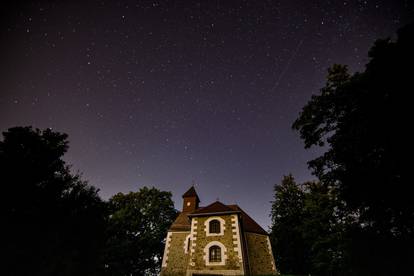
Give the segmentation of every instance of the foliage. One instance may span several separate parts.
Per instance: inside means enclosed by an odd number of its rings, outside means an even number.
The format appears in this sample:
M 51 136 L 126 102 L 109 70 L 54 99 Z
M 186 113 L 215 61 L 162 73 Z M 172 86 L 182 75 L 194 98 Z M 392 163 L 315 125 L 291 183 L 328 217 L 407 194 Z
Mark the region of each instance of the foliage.
M 336 197 L 332 190 L 328 187 L 319 182 L 307 182 L 303 184 L 297 184 L 291 174 L 283 178 L 281 185 L 275 185 L 275 199 L 272 204 L 272 219 L 271 238 L 274 249 L 276 261 L 279 270 L 284 273 L 322 275 L 340 275 L 343 271 L 343 253 L 341 244 L 342 242 L 345 224 L 336 208 L 338 202 Z
M 411 144 L 408 119 L 413 115 L 410 106 L 409 94 L 414 90 L 411 67 L 414 63 L 414 25 L 412 24 L 400 30 L 396 42 L 389 39 L 377 41 L 369 53 L 370 59 L 364 72 L 351 75 L 344 65 L 334 65 L 329 69 L 327 82 L 320 95 L 314 95 L 304 108 L 293 126 L 300 134 L 305 143 L 305 147 L 324 146 L 327 150 L 323 155 L 309 162 L 310 167 L 323 183 L 336 191 L 339 199 L 343 202 L 342 209 L 350 217 L 354 218 L 354 222 L 348 226 L 346 234 L 350 242 L 346 249 L 349 256 L 349 268 L 353 271 L 353 275 L 396 275 L 409 268 L 409 260 L 414 258 L 412 249 L 414 245 L 414 202 L 411 197 L 412 185 L 408 178 L 407 154 Z
M 100 264 L 100 252 L 103 241 L 103 230 L 105 222 L 104 206 L 95 189 L 80 179 L 80 175 L 72 175 L 68 167 L 61 158 L 68 149 L 67 135 L 47 129 L 43 131 L 29 127 L 14 127 L 3 133 L 4 140 L 0 142 L 0 172 L 2 193 L 1 208 L 3 212 L 3 224 L 2 245 L 5 267 L 2 268 L 6 275 L 92 275 L 97 271 Z
M 275 253 L 275 260 L 279 270 L 285 273 L 295 273 L 302 274 L 308 271 L 309 265 L 305 245 L 305 241 L 302 236 L 301 224 L 304 217 L 303 206 L 304 208 L 304 192 L 301 188 L 295 181 L 292 175 L 288 175 L 283 178 L 281 185 L 275 185 L 274 189 L 275 193 L 275 199 L 272 204 L 272 209 L 271 214 L 272 218 L 271 239 Z
M 340 211 L 342 206 L 335 193 L 335 190 L 321 182 L 307 182 L 302 184 L 305 191 L 304 208 L 303 207 L 304 218 L 302 222 L 302 235 L 306 242 L 309 252 L 310 267 L 309 272 L 313 275 L 347 275 L 344 261 L 345 231 L 350 220 Z
M 149 188 L 145 187 L 136 192 L 131 192 L 127 194 L 118 193 L 109 200 L 109 207 L 110 215 L 109 219 L 107 247 L 105 265 L 107 274 L 112 275 L 150 275 L 155 274 L 159 271 L 164 247 L 163 241 L 166 236 L 168 228 L 176 217 L 176 211 L 174 207 L 170 192 L 161 191 L 155 188 Z

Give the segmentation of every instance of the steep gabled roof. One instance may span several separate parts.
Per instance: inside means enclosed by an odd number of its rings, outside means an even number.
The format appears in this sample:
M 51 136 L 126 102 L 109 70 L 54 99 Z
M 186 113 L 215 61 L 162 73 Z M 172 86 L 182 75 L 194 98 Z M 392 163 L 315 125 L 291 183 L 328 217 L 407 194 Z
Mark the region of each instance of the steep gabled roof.
M 207 206 L 200 208 L 193 212 L 187 215 L 190 217 L 197 216 L 202 216 L 219 214 L 223 214 L 240 213 L 242 226 L 245 232 L 251 232 L 265 235 L 269 234 L 256 222 L 245 212 L 237 205 L 226 205 L 218 201 L 217 201 Z
M 243 231 L 248 232 L 256 233 L 264 235 L 269 235 L 265 230 L 237 205 L 226 205 L 218 201 L 217 201 L 207 206 L 198 208 L 192 212 L 181 212 L 177 217 L 171 226 L 169 231 L 191 231 L 191 217 L 204 216 L 216 215 L 233 214 L 238 214 L 241 219 L 241 223 Z M 199 201 L 198 196 L 193 186 L 192 186 L 187 192 L 183 194 L 182 198 L 191 197 L 196 197 L 197 201 Z
M 237 205 L 228 205 L 228 207 L 234 210 L 240 211 L 241 213 L 241 217 L 243 228 L 245 232 L 251 232 L 266 235 L 268 235 L 268 233 L 256 222 L 246 213 Z
M 236 213 L 240 211 L 236 210 L 235 210 L 224 204 L 218 201 L 215 202 L 205 207 L 202 207 L 193 212 L 188 215 L 191 216 L 200 216 L 209 214 L 230 213 Z

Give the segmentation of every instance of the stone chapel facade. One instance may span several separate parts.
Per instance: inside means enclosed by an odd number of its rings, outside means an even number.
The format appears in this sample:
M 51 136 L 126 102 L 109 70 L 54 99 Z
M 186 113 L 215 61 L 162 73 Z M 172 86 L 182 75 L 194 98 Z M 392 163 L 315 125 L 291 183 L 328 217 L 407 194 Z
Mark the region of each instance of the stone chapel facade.
M 166 240 L 161 272 L 161 276 L 187 276 L 216 275 L 277 275 L 268 233 L 261 227 L 237 205 L 226 205 L 217 201 L 205 207 L 199 207 L 200 200 L 195 190 L 192 186 L 183 196 L 183 209 L 169 229 Z

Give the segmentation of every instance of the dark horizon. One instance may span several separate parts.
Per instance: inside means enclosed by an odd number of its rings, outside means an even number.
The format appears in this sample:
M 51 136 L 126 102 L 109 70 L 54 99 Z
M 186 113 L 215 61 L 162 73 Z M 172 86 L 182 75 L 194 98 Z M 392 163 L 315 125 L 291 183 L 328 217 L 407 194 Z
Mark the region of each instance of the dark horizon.
M 218 199 L 225 204 L 237 204 L 266 229 L 270 222 L 269 217 L 274 184 L 280 183 L 282 176 L 292 173 L 300 183 L 314 178 L 307 168 L 306 162 L 319 155 L 321 151 L 305 150 L 299 135 L 290 128 L 305 103 L 324 86 L 327 68 L 335 63 L 348 65 L 351 72 L 361 71 L 368 60 L 368 50 L 378 38 L 395 37 L 396 31 L 411 20 L 414 11 L 407 1 L 346 1 L 334 3 L 323 1 L 291 1 L 263 2 L 194 1 L 178 3 L 173 1 L 147 2 L 126 1 L 120 2 L 91 1 L 80 3 L 43 1 L 39 3 L 10 3 L 2 8 L 1 44 L 0 125 L 2 131 L 14 126 L 31 125 L 36 128 L 48 128 L 69 134 L 70 148 L 64 159 L 83 174 L 83 178 L 101 190 L 100 195 L 106 199 L 118 192 L 136 191 L 143 186 L 153 186 L 173 193 L 176 209 L 181 210 L 181 196 L 194 182 L 203 207 Z

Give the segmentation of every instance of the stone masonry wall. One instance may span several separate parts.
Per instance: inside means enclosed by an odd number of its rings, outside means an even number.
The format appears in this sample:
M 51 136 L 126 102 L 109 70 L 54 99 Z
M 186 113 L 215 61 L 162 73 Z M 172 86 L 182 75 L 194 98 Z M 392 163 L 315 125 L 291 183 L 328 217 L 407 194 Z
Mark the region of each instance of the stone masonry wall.
M 247 241 L 248 253 L 251 275 L 276 275 L 276 270 L 270 244 L 270 241 L 267 235 L 264 235 L 252 233 L 245 233 L 246 239 Z
M 192 237 L 191 258 L 188 267 L 188 271 L 187 275 L 191 273 L 207 273 L 209 274 L 214 272 L 221 273 L 228 275 L 241 275 L 243 271 L 243 265 L 240 247 L 239 222 L 236 214 L 228 214 L 230 215 L 213 216 L 218 217 L 224 220 L 224 231 L 223 235 L 207 236 L 207 231 L 205 221 L 212 218 L 210 217 L 193 217 L 192 222 Z M 219 242 L 225 246 L 224 254 L 225 264 L 223 265 L 206 265 L 206 260 L 208 257 L 208 251 L 206 255 L 205 249 L 208 243 L 214 241 Z
M 190 232 L 169 232 L 170 237 L 170 241 L 168 241 L 168 237 L 167 235 L 166 247 L 164 255 L 164 259 L 166 259 L 165 264 L 163 263 L 161 274 L 163 276 L 182 276 L 186 275 L 186 271 L 187 265 L 189 258 L 190 252 L 185 253 L 187 244 L 186 239 L 189 236 Z

